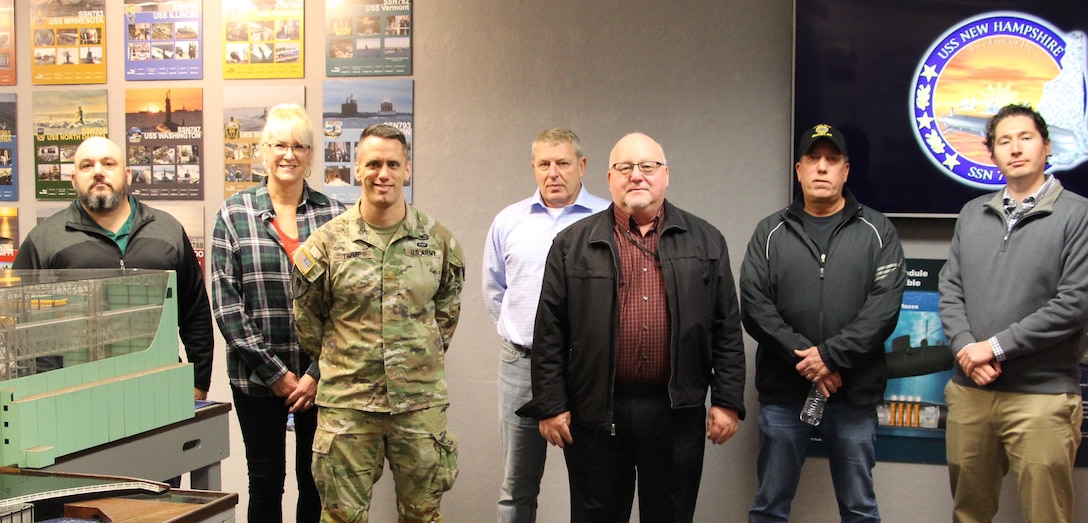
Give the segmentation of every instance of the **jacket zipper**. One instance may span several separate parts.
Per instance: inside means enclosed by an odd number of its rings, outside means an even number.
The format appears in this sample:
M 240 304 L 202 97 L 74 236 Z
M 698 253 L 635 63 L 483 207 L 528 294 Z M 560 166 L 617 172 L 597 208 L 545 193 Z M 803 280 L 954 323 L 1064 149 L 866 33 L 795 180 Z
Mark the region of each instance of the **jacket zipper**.
M 614 294 L 614 299 L 617 301 L 613 319 L 611 322 L 613 332 L 611 337 L 613 341 L 610 357 L 611 364 L 609 404 L 609 428 L 610 436 L 616 436 L 616 427 L 614 411 L 616 364 L 616 346 L 618 323 L 619 307 L 618 298 L 620 279 L 620 272 L 618 264 L 618 255 L 612 242 L 606 242 L 609 248 L 612 259 L 614 273 L 617 277 L 615 281 Z
M 819 281 L 820 279 L 818 302 L 819 306 L 818 319 L 819 333 L 822 339 L 823 335 L 823 313 L 824 309 L 823 302 L 823 295 L 825 274 L 826 260 L 827 255 L 824 253 L 820 253 L 819 260 L 820 265 L 819 270 Z

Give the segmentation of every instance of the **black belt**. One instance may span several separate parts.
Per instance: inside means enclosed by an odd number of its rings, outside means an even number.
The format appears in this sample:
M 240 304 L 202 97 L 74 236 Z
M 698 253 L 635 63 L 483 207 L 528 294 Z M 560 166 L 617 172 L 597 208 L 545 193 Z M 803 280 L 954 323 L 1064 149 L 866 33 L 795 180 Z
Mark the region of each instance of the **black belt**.
M 505 340 L 509 345 L 519 352 L 522 357 L 530 357 L 531 353 L 531 347 L 529 347 L 517 344 L 509 340 Z

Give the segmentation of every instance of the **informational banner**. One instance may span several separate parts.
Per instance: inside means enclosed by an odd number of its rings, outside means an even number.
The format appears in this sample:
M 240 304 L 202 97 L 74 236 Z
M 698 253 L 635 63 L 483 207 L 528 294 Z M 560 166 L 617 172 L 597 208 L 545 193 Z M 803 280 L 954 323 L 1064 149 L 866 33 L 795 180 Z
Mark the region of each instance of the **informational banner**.
M 323 85 L 322 125 L 324 137 L 324 172 L 325 194 L 347 205 L 353 204 L 361 194 L 361 181 L 355 177 L 354 167 L 355 148 L 363 129 L 372 124 L 388 123 L 397 127 L 406 135 L 410 146 L 412 142 L 413 108 L 413 81 L 409 79 L 362 79 L 358 80 L 326 80 Z M 412 203 L 414 177 L 405 185 L 404 194 L 407 202 Z
M 0 85 L 16 85 L 16 80 L 15 25 L 14 0 L 0 0 Z
M 222 5 L 223 13 L 223 74 L 225 79 L 294 78 L 304 78 L 304 15 L 303 2 L 293 2 L 278 0 L 225 0 Z
M 363 76 L 408 76 L 412 74 L 412 53 L 411 0 L 326 0 L 326 75 L 330 77 Z
M 125 91 L 126 144 L 128 165 L 131 170 L 131 192 L 142 199 L 177 200 L 203 200 L 203 109 L 202 88 L 189 88 L 173 88 L 129 89 Z
M 18 201 L 18 142 L 16 132 L 17 112 L 16 93 L 0 93 L 0 201 Z
M 73 158 L 76 149 L 83 140 L 95 136 L 108 136 L 107 119 L 107 89 L 93 89 L 89 90 L 36 90 L 32 96 L 32 122 L 34 130 L 35 193 L 38 200 L 70 200 L 77 197 L 70 181 L 74 170 Z
M 202 19 L 201 0 L 125 0 L 125 79 L 133 80 L 202 79 Z
M 269 108 L 282 103 L 305 104 L 305 87 L 300 85 L 278 85 L 274 86 L 226 86 L 223 92 L 224 132 L 224 199 L 240 191 L 263 183 L 267 175 L 262 156 L 260 141 Z M 313 136 L 315 147 L 321 142 L 319 136 Z
M 104 54 L 106 31 L 105 0 L 85 0 L 78 2 L 47 0 L 31 0 L 30 30 L 32 62 L 31 67 L 32 85 L 67 84 L 95 84 L 106 83 L 106 59 Z

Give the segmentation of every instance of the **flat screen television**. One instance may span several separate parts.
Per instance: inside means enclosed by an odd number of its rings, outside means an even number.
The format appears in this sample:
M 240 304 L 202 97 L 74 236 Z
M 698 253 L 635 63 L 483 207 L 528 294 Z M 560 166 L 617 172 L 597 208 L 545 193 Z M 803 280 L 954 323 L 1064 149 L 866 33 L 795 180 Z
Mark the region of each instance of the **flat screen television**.
M 794 120 L 791 140 L 795 149 L 800 131 L 825 122 L 841 130 L 847 140 L 851 169 L 847 185 L 863 203 L 892 216 L 955 216 L 970 198 L 1002 188 L 1005 184 L 983 144 L 985 120 L 1006 103 L 1027 103 L 1039 110 L 1050 125 L 1052 148 L 1049 171 L 1069 190 L 1088 196 L 1088 45 L 1088 4 L 1083 0 L 795 0 Z

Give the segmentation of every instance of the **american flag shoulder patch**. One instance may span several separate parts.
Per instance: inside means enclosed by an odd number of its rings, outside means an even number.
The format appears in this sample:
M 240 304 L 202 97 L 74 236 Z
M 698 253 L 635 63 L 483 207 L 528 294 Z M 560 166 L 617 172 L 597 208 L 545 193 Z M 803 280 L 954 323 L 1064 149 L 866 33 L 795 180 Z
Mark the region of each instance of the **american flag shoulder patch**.
M 293 261 L 295 266 L 302 274 L 307 275 L 316 265 L 316 261 L 306 248 L 300 246 L 300 247 L 296 249 L 293 255 Z

